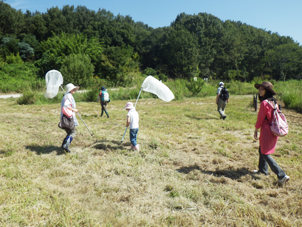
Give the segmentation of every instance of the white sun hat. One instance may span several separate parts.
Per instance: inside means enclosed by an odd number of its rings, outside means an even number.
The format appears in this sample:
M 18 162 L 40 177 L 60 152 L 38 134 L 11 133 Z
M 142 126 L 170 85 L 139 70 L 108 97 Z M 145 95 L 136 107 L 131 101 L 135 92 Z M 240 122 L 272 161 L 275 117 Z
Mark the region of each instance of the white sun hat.
M 71 83 L 70 83 L 66 85 L 66 91 L 67 93 L 75 89 L 76 92 L 80 87 L 79 86 L 75 86 Z

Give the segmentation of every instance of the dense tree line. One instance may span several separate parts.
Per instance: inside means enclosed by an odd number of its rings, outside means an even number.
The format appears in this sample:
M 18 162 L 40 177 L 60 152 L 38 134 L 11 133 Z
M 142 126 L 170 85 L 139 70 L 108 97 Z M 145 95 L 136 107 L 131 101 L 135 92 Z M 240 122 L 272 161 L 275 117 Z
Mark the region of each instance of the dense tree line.
M 30 62 L 40 69 L 41 76 L 51 69 L 64 70 L 68 76 L 68 69 L 79 70 L 79 66 L 75 67 L 74 62 L 83 67 L 88 66 L 82 73 L 87 73 L 87 78 L 100 78 L 112 81 L 116 85 L 123 85 L 132 79 L 131 74 L 139 72 L 151 72 L 162 78 L 168 77 L 173 78 L 210 77 L 214 79 L 251 81 L 254 77 L 266 76 L 276 80 L 302 77 L 302 47 L 291 38 L 282 36 L 235 21 L 222 21 L 211 14 L 203 13 L 196 15 L 179 14 L 169 27 L 165 27 L 154 29 L 140 22 L 134 22 L 130 16 L 114 15 L 110 12 L 100 8 L 96 11 L 90 10 L 83 6 L 76 7 L 67 5 L 60 9 L 56 7 L 48 9 L 46 13 L 30 12 L 23 13 L 10 7 L 11 6 L 0 0 L 0 66 L 7 63 Z M 85 84 L 85 80 L 78 80 L 79 83 Z

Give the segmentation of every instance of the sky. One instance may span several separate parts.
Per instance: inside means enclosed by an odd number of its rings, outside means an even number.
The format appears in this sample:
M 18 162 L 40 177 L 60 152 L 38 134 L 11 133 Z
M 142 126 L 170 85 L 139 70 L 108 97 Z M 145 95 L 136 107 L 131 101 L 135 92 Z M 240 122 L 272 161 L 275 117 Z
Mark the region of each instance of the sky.
M 288 36 L 292 37 L 294 41 L 302 45 L 302 0 L 291 0 L 287 1 L 283 0 L 89 0 L 85 1 L 75 0 L 54 0 L 50 1 L 36 0 L 2 0 L 12 7 L 23 12 L 29 11 L 32 12 L 38 11 L 42 13 L 47 12 L 47 9 L 57 6 L 60 10 L 64 5 L 84 6 L 91 10 L 97 11 L 99 9 L 104 9 L 111 12 L 115 16 L 119 14 L 123 16 L 130 16 L 136 22 L 142 22 L 153 28 L 169 26 L 176 18 L 181 13 L 185 13 L 191 15 L 202 13 L 207 13 L 217 17 L 223 21 L 229 20 L 242 22 L 252 26 L 276 33 L 282 36 Z

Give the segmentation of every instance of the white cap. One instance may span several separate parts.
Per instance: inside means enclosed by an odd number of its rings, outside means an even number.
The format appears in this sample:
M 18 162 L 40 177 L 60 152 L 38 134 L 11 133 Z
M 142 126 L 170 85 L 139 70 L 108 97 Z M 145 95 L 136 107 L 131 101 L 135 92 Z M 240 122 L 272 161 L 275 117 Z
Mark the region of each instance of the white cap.
M 79 86 L 75 87 L 77 86 L 75 86 L 71 83 L 70 83 L 66 85 L 66 91 L 67 93 L 75 89 L 76 92 L 79 88 Z
M 224 83 L 223 82 L 219 82 L 219 86 L 224 85 Z

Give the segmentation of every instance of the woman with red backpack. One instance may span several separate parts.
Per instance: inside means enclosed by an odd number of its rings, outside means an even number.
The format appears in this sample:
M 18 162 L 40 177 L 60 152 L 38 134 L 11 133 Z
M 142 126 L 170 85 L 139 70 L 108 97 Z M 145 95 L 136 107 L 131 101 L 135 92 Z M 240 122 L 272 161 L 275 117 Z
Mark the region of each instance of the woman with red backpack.
M 257 121 L 255 127 L 254 137 L 256 140 L 260 139 L 259 154 L 259 163 L 258 168 L 260 169 L 254 171 L 254 173 L 262 173 L 266 175 L 268 174 L 268 164 L 272 171 L 277 175 L 278 179 L 278 183 L 281 185 L 285 184 L 290 178 L 279 166 L 276 162 L 272 157 L 271 154 L 275 152 L 275 149 L 278 138 L 278 136 L 275 136 L 271 131 L 270 124 L 271 124 L 274 111 L 273 105 L 278 109 L 276 99 L 272 96 L 277 95 L 273 89 L 273 85 L 269 82 L 265 81 L 261 84 L 254 84 L 255 88 L 259 91 L 260 108 L 258 114 Z M 260 138 L 258 136 L 258 131 L 261 127 Z

